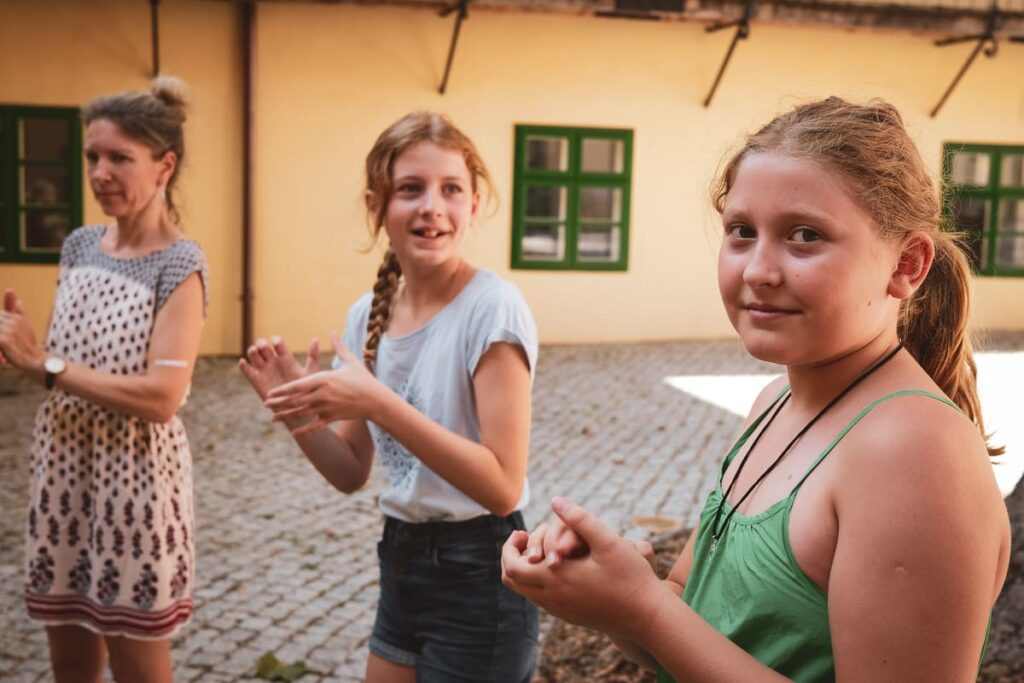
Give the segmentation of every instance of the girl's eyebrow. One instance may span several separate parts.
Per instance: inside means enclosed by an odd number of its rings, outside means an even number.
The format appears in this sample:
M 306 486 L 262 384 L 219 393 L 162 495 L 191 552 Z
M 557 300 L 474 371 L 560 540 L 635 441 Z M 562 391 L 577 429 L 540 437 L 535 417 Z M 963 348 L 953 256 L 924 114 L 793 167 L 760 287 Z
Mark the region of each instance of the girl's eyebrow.
M 115 147 L 113 148 L 108 148 L 101 150 L 111 154 L 119 154 L 125 156 L 131 156 L 132 154 L 131 149 Z M 90 145 L 86 145 L 83 150 L 86 152 L 100 152 L 96 148 Z
M 400 176 L 395 178 L 394 182 L 407 181 L 413 180 L 422 182 L 424 180 L 421 176 L 414 174 L 407 174 L 409 175 Z M 449 176 L 445 176 L 440 179 L 444 182 L 468 182 L 468 180 L 461 176 L 451 175 Z
M 785 221 L 792 224 L 805 223 L 809 223 L 813 225 L 826 226 L 833 225 L 836 221 L 827 214 L 819 212 L 809 208 L 800 208 L 787 211 L 780 214 L 780 218 Z
M 836 220 L 827 214 L 816 211 L 809 207 L 801 207 L 784 211 L 774 216 L 773 220 L 790 224 L 809 223 L 813 225 L 833 225 Z M 749 212 L 743 208 L 725 209 L 721 214 L 723 221 L 751 220 Z

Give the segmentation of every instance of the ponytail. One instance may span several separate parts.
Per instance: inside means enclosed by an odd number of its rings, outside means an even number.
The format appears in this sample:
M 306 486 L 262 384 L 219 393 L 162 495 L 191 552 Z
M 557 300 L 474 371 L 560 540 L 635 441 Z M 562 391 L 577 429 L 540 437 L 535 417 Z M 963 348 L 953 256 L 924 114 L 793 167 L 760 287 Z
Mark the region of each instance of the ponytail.
M 988 444 L 976 384 L 976 366 L 967 329 L 969 310 L 971 275 L 970 266 L 956 236 L 947 232 L 938 232 L 931 235 L 935 246 L 935 257 L 931 269 L 922 285 L 912 298 L 904 303 L 900 313 L 899 336 L 910 353 L 946 395 L 977 425 L 983 436 L 990 456 L 1001 455 L 1005 449 Z

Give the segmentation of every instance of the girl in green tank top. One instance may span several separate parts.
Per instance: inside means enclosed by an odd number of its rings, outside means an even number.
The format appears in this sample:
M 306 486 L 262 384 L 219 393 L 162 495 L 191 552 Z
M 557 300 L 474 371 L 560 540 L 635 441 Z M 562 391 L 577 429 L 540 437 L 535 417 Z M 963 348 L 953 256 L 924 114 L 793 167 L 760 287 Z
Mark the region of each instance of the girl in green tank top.
M 504 582 L 560 618 L 604 631 L 632 658 L 658 671 L 660 681 L 974 681 L 983 649 L 990 610 L 1005 577 L 1009 545 L 1008 519 L 987 457 L 999 451 L 986 445 L 966 324 L 971 267 L 959 246 L 940 226 L 939 204 L 931 179 L 895 108 L 878 100 L 858 106 L 833 97 L 782 114 L 756 133 L 725 165 L 712 194 L 724 228 L 719 257 L 719 289 L 727 312 L 749 354 L 786 367 L 786 375 L 763 391 L 723 464 L 691 539 L 665 582 L 654 577 L 643 547 L 616 536 L 587 511 L 560 497 L 552 503 L 556 517 L 530 534 L 515 532 L 503 548 Z

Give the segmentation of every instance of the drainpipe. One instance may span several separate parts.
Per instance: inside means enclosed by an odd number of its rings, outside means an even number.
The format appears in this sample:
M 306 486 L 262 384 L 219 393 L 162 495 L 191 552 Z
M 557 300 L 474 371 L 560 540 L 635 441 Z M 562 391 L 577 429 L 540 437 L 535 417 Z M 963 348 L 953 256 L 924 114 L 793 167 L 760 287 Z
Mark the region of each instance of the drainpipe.
M 257 6 L 255 0 L 246 0 L 241 3 L 243 80 L 242 85 L 243 113 L 242 124 L 243 149 L 242 154 L 243 173 L 242 198 L 242 281 L 241 285 L 242 323 L 241 338 L 243 355 L 253 341 L 252 284 L 252 259 L 253 245 L 252 234 L 254 167 L 254 132 L 255 104 L 254 98 L 256 23 Z
M 160 71 L 159 27 L 159 8 L 160 0 L 150 0 L 150 17 L 151 39 L 151 52 L 152 78 L 158 77 Z

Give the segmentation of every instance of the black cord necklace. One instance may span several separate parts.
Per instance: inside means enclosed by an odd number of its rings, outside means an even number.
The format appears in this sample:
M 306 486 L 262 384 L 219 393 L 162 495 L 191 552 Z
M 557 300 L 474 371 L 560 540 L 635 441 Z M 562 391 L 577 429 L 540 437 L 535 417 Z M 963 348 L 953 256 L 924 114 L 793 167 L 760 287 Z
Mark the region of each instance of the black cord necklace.
M 903 347 L 902 341 L 887 355 L 856 378 L 817 413 L 794 437 L 769 466 L 730 509 L 720 528 L 719 523 L 726 500 L 733 490 L 749 457 L 770 425 L 792 395 L 788 391 L 785 396 L 778 400 L 773 411 L 740 461 L 733 478 L 718 504 L 711 526 L 712 538 L 710 553 L 714 553 L 718 543 L 728 526 L 730 519 L 740 506 L 774 469 L 797 442 L 823 415 L 860 383 L 892 359 Z

